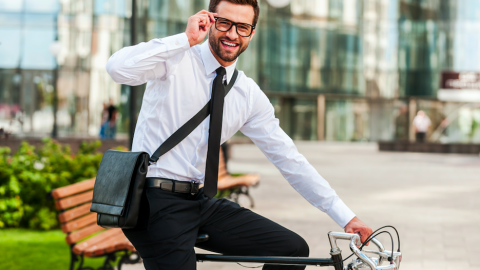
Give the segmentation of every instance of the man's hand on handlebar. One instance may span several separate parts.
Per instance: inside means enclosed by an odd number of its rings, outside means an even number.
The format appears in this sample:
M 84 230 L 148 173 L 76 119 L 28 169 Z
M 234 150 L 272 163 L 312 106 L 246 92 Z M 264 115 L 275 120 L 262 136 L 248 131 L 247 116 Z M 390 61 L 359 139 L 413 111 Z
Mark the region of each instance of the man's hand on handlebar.
M 366 238 L 372 234 L 372 229 L 356 217 L 355 217 L 345 226 L 344 231 L 347 233 L 352 233 L 359 234 L 361 239 L 362 244 L 363 243 L 368 239 Z M 370 243 L 367 243 L 367 247 L 368 245 Z

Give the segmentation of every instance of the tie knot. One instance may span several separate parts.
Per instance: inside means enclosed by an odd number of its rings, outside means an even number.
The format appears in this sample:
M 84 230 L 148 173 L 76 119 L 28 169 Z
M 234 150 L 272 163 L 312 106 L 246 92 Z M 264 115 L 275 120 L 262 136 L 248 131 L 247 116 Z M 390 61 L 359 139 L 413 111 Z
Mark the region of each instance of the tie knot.
M 226 71 L 224 67 L 218 67 L 220 68 L 216 69 L 217 76 L 222 76 L 222 78 L 225 74 L 226 76 Z

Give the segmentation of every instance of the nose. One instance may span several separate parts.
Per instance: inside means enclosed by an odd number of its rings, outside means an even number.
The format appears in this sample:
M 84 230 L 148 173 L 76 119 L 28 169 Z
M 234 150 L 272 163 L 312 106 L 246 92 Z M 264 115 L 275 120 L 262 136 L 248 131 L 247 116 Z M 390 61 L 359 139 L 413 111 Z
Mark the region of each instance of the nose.
M 238 38 L 238 35 L 236 29 L 236 25 L 233 25 L 227 33 L 226 32 L 227 37 L 228 37 L 232 40 L 234 40 Z

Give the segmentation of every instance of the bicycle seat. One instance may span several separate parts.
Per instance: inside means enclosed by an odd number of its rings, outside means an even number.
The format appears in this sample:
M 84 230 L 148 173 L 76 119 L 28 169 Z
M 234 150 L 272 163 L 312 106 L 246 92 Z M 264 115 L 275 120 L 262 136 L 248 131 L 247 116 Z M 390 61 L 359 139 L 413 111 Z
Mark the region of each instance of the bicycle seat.
M 196 242 L 194 243 L 199 243 L 207 241 L 209 238 L 208 234 L 201 234 L 197 235 Z

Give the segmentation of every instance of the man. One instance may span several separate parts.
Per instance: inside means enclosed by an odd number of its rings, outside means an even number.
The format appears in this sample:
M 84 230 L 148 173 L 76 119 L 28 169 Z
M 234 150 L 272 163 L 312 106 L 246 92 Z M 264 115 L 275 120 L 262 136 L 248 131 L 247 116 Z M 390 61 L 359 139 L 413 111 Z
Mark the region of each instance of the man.
M 103 106 L 102 117 L 102 123 L 100 131 L 100 138 L 103 139 L 114 139 L 116 134 L 116 123 L 118 116 L 118 112 L 117 108 L 114 104 L 112 99 L 109 100 L 109 105 L 107 106 L 104 102 Z
M 196 245 L 201 248 L 223 254 L 269 256 L 308 256 L 309 250 L 305 241 L 295 233 L 253 212 L 227 200 L 211 199 L 216 193 L 216 179 L 214 167 L 218 165 L 219 146 L 239 130 L 249 137 L 276 166 L 293 187 L 315 206 L 325 212 L 349 233 L 360 233 L 363 242 L 372 230 L 358 219 L 326 182 L 297 150 L 293 142 L 280 128 L 269 100 L 252 79 L 240 71 L 233 86 L 226 96 L 224 85 L 230 83 L 234 72 L 237 58 L 248 46 L 255 33 L 255 26 L 258 20 L 259 8 L 256 0 L 210 0 L 209 11 L 201 11 L 190 17 L 184 33 L 124 48 L 112 56 L 107 65 L 108 72 L 117 83 L 136 85 L 148 83 L 136 128 L 133 146 L 133 151 L 146 151 L 150 154 L 212 99 L 211 114 L 192 133 L 149 168 L 147 178 L 146 198 L 142 203 L 139 223 L 136 228 L 123 231 L 143 258 L 146 269 L 196 269 L 194 247 L 197 233 L 207 233 L 210 239 Z M 197 193 L 181 193 L 171 186 L 200 185 L 205 182 L 205 186 Z M 300 266 L 264 266 L 264 269 L 305 269 Z M 167 190 L 154 184 L 160 182 L 169 184 Z M 208 32 L 209 40 L 200 45 Z
M 107 131 L 107 138 L 110 139 L 114 139 L 116 134 L 116 124 L 118 116 L 118 111 L 116 105 L 115 107 L 112 99 L 110 99 L 110 104 L 107 108 L 108 113 L 107 124 L 108 122 Z
M 419 110 L 413 121 L 414 130 L 416 135 L 416 141 L 419 142 L 425 142 L 426 138 L 426 135 L 431 124 L 431 120 L 430 119 L 423 110 Z

